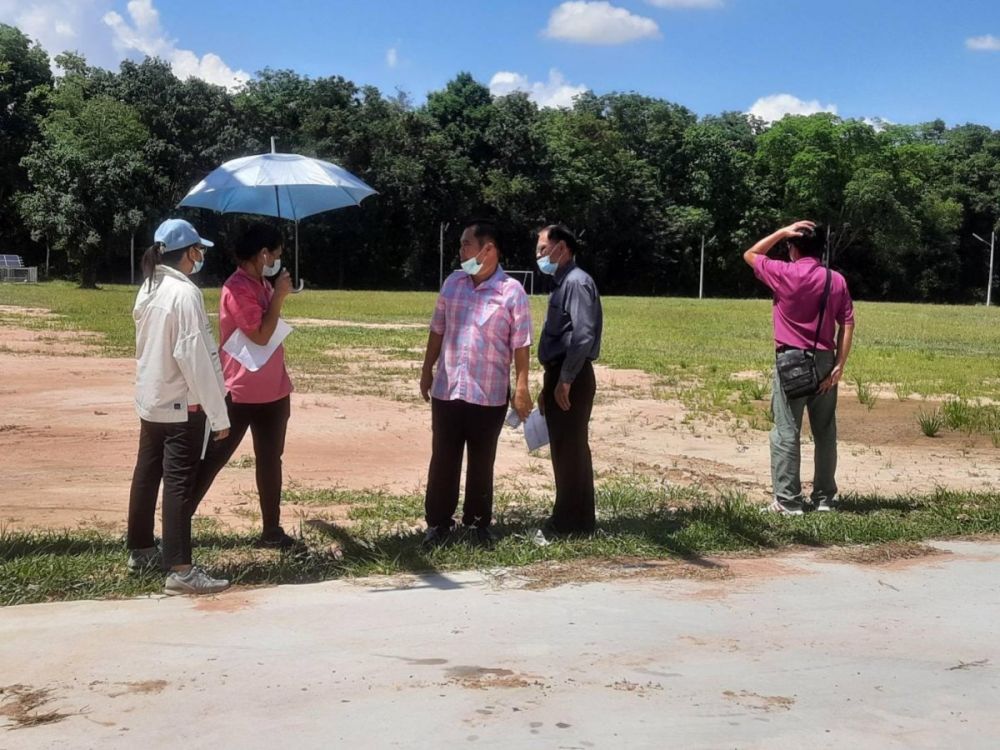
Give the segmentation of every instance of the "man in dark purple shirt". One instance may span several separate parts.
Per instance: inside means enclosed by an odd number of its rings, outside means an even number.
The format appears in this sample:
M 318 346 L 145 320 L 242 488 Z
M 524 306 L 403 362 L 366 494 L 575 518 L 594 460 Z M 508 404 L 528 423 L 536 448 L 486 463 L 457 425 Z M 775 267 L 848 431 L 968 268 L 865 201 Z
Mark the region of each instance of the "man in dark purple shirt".
M 773 310 L 775 352 L 790 348 L 810 350 L 815 346 L 815 363 L 821 379 L 818 394 L 789 400 L 784 393 L 775 370 L 772 388 L 772 407 L 774 426 L 770 434 L 771 462 L 774 502 L 765 510 L 790 515 L 800 515 L 807 510 L 829 511 L 837 502 L 836 468 L 837 462 L 836 427 L 837 384 L 842 377 L 851 346 L 854 327 L 853 304 L 843 275 L 830 271 L 830 290 L 819 331 L 821 305 L 828 271 L 821 261 L 825 235 L 812 221 L 798 221 L 760 240 L 744 254 L 744 259 L 753 269 L 756 276 L 771 289 L 774 295 Z M 800 477 L 800 437 L 803 413 L 807 409 L 815 446 L 813 490 L 808 501 L 803 496 Z M 789 244 L 789 261 L 767 258 L 767 252 L 784 239 Z

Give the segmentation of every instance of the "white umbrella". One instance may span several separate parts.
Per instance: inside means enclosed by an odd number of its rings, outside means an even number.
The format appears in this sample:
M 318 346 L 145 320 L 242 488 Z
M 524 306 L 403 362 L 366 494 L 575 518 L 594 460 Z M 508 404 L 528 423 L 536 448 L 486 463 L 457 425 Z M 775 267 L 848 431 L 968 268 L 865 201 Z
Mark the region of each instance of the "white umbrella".
M 295 154 L 275 153 L 272 138 L 272 152 L 228 161 L 213 171 L 191 189 L 178 205 L 203 208 L 223 213 L 242 213 L 264 215 L 293 220 L 295 224 L 295 278 L 299 291 L 302 287 L 298 270 L 298 220 L 318 213 L 357 204 L 376 191 L 351 173 L 332 163 Z

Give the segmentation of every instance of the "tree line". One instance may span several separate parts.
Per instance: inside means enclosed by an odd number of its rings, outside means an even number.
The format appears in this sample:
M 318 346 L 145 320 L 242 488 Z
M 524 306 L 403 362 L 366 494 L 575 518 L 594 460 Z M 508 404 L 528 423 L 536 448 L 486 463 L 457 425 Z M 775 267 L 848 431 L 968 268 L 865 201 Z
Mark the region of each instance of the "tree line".
M 337 76 L 311 78 L 289 70 L 264 69 L 235 93 L 197 79 L 179 80 L 163 60 L 124 61 L 116 72 L 92 66 L 75 52 L 55 56 L 62 75 L 55 78 L 47 53 L 13 26 L 0 25 L 0 252 L 21 254 L 33 264 L 51 263 L 52 275 L 73 276 L 84 286 L 129 279 L 129 244 L 135 240 L 137 258 L 161 219 L 183 214 L 225 248 L 244 219 L 173 208 L 194 183 L 227 159 L 267 151 L 273 135 L 281 151 L 316 156 L 342 165 L 379 191 L 361 206 L 320 215 L 300 223 L 302 275 L 313 285 L 343 288 L 436 289 L 440 226 L 447 222 L 445 268 L 454 268 L 460 219 L 475 215 L 495 216 L 507 229 L 505 266 L 512 269 L 533 269 L 533 230 L 559 220 L 577 232 L 585 243 L 580 258 L 606 294 L 694 295 L 698 291 L 701 244 L 706 241 L 704 287 L 708 296 L 749 296 L 761 290 L 741 263 L 741 251 L 780 224 L 805 216 L 831 226 L 835 266 L 843 270 L 858 299 L 968 303 L 985 298 L 989 249 L 972 236 L 988 238 L 1000 218 L 1000 132 L 974 123 L 949 128 L 940 120 L 915 126 L 847 120 L 828 113 L 787 117 L 771 125 L 738 111 L 700 117 L 680 104 L 632 93 L 583 94 L 567 109 L 541 109 L 520 92 L 498 98 L 468 73 L 460 73 L 417 106 L 401 91 L 391 95 Z M 220 280 L 230 266 L 225 259 L 209 254 L 208 275 Z

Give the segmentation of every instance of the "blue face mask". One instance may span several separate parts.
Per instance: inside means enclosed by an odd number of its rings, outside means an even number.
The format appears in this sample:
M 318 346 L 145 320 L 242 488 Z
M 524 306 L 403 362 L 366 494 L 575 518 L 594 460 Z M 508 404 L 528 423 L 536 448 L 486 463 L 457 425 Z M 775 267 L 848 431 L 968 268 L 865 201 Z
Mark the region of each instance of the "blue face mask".
M 559 266 L 559 263 L 553 263 L 548 256 L 542 256 L 537 259 L 537 264 L 539 269 L 543 274 L 550 275 L 554 275 Z
M 483 266 L 481 262 L 477 261 L 476 257 L 473 257 L 461 263 L 461 266 L 464 271 L 471 276 L 474 276 L 480 272 Z

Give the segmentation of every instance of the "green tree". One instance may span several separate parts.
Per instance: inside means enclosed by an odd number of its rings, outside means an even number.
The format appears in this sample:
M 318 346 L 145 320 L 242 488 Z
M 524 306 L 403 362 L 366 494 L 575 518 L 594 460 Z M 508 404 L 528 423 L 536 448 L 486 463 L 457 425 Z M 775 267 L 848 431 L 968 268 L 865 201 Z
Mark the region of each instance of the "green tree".
M 0 24 L 0 252 L 11 252 L 30 247 L 28 234 L 18 218 L 14 195 L 28 187 L 27 175 L 20 162 L 39 136 L 38 121 L 45 114 L 47 102 L 46 93 L 53 82 L 48 57 L 38 44 L 34 43 L 18 29 L 8 25 Z
M 144 189 L 152 177 L 143 152 L 150 135 L 135 110 L 122 102 L 102 95 L 92 96 L 93 81 L 88 70 L 78 68 L 66 72 L 51 96 L 51 112 L 41 121 L 40 136 L 22 162 L 33 188 L 18 195 L 19 209 L 27 226 L 51 238 L 55 249 L 64 253 L 70 268 L 77 274 L 82 287 L 91 288 L 96 286 L 101 264 L 123 254 L 123 238 L 142 218 L 147 199 Z

